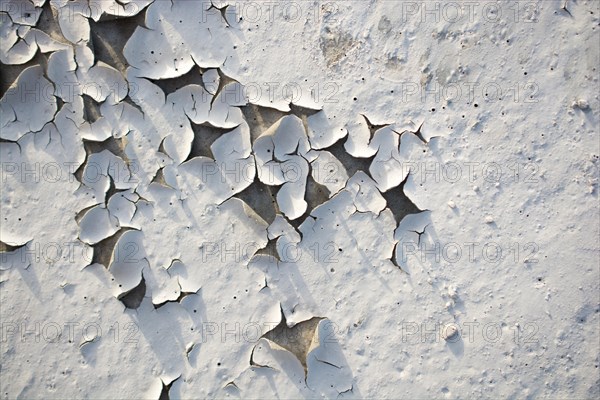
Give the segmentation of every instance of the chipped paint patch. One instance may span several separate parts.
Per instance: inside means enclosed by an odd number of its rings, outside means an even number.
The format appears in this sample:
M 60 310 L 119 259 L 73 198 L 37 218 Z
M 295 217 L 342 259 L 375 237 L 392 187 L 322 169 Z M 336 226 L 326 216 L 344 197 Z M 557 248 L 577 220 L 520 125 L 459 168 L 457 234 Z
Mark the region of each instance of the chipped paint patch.
M 535 2 L 508 10 L 496 2 L 462 19 L 451 18 L 448 3 L 388 2 L 268 2 L 113 0 L 5 0 L 0 7 L 1 64 L 0 151 L 2 190 L 0 214 L 1 398 L 263 398 L 598 397 L 597 290 L 598 227 L 588 223 L 598 216 L 598 26 L 599 4 L 592 2 Z

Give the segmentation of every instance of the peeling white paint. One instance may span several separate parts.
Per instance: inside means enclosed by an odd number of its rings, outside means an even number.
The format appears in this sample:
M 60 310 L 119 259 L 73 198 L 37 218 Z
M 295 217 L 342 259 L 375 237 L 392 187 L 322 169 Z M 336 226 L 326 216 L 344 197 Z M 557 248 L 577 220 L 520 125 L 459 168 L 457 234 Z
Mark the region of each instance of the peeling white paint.
M 598 226 L 589 222 L 598 218 L 598 4 L 592 1 L 534 2 L 513 9 L 495 2 L 458 23 L 434 8 L 448 11 L 448 3 L 430 2 L 432 12 L 422 14 L 419 2 L 264 2 L 113 0 L 5 0 L 0 7 L 0 60 L 3 69 L 0 105 L 0 152 L 2 191 L 0 215 L 1 397 L 6 398 L 255 398 L 598 397 Z M 449 99 L 447 92 L 457 87 L 466 91 Z

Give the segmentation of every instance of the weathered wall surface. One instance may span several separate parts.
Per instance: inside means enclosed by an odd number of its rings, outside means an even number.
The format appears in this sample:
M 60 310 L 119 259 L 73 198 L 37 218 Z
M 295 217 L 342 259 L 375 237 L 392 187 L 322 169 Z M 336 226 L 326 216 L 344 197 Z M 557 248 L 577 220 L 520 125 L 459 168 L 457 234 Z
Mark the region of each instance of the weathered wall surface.
M 1 398 L 420 398 L 507 397 L 594 398 L 599 396 L 599 212 L 598 208 L 600 4 L 595 1 L 436 2 L 400 1 L 308 1 L 76 0 L 2 0 L 0 11 L 0 152 L 2 188 L 0 216 Z

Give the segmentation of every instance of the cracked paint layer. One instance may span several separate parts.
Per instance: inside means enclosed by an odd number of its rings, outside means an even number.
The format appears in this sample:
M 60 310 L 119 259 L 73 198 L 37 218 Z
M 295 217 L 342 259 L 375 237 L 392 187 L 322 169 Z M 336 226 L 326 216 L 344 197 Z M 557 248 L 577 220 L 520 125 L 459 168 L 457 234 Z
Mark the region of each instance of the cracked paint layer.
M 492 21 L 482 15 L 456 23 L 444 18 L 421 20 L 405 2 L 402 14 L 397 2 L 292 2 L 298 19 L 262 3 L 253 3 L 262 16 L 255 20 L 248 4 L 230 1 L 2 0 L 0 11 L 0 58 L 2 73 L 0 108 L 0 159 L 2 166 L 0 274 L 2 380 L 0 394 L 7 398 L 339 398 L 567 396 L 592 397 L 599 393 L 593 370 L 599 366 L 583 342 L 568 347 L 584 371 L 571 377 L 551 370 L 544 385 L 528 365 L 562 363 L 565 338 L 575 332 L 589 338 L 598 319 L 598 304 L 586 294 L 577 298 L 562 291 L 550 264 L 526 262 L 518 269 L 506 258 L 484 268 L 485 254 L 469 262 L 448 253 L 448 245 L 525 237 L 547 258 L 558 252 L 549 235 L 534 236 L 513 209 L 531 209 L 579 232 L 596 232 L 581 219 L 597 198 L 598 162 L 598 104 L 596 67 L 566 66 L 557 52 L 535 56 L 551 59 L 551 71 L 560 68 L 573 96 L 552 83 L 542 89 L 558 99 L 537 109 L 531 102 L 510 104 L 468 98 L 424 100 L 433 83 L 488 84 L 489 70 L 508 83 L 524 65 L 542 81 L 547 68 L 525 52 L 505 59 L 495 47 L 509 45 L 521 19 Z M 577 177 L 568 182 L 545 162 L 554 145 L 529 138 L 523 115 L 536 115 L 542 108 L 550 117 L 527 128 L 555 132 L 562 146 L 567 141 L 560 132 L 577 125 L 579 138 L 568 146 L 592 149 L 593 155 L 561 162 Z M 522 155 L 536 153 L 541 167 L 528 157 L 540 186 L 517 186 L 522 180 L 491 182 L 476 174 L 454 180 L 434 168 L 452 163 L 470 167 L 489 162 L 513 172 Z M 548 39 L 544 29 L 560 10 L 586 26 L 597 26 L 598 4 L 584 1 L 560 8 L 533 2 L 543 21 L 520 39 L 523 46 Z M 498 324 L 503 340 L 469 340 L 456 324 Z M 587 52 L 588 65 L 598 65 L 597 32 L 587 31 L 585 50 L 575 50 L 564 42 L 557 46 L 574 57 Z M 569 275 L 568 282 L 588 294 L 599 271 L 589 268 L 580 276 Z M 584 254 L 579 269 L 598 252 L 597 243 L 562 237 Z M 556 196 L 555 185 L 582 204 L 566 213 Z M 512 326 L 531 340 L 527 326 L 545 334 L 530 341 L 507 340 Z M 565 298 L 552 322 L 549 302 Z M 538 215 L 536 234 L 552 223 Z M 427 324 L 446 327 L 436 341 L 437 330 L 427 330 Z M 580 329 L 565 321 L 576 314 Z M 563 33 L 573 28 L 560 19 Z

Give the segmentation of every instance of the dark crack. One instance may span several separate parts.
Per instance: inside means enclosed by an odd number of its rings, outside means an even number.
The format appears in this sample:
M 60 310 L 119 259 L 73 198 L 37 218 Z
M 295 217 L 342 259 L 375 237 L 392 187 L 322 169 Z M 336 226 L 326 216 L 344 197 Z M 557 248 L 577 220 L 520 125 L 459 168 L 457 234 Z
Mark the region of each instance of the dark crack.
M 124 304 L 126 308 L 135 309 L 139 308 L 141 304 L 146 293 L 146 286 L 144 277 L 142 276 L 140 283 L 135 287 L 127 292 L 118 296 L 118 299 Z
M 393 213 L 397 226 L 404 217 L 410 214 L 417 214 L 425 210 L 420 209 L 408 198 L 404 192 L 404 187 L 409 176 L 399 185 L 381 194 L 386 201 L 387 207 Z

